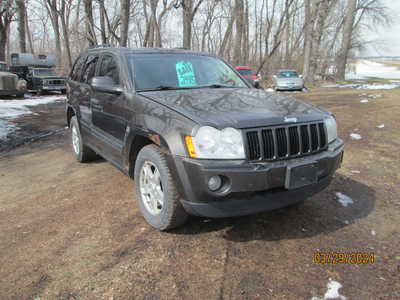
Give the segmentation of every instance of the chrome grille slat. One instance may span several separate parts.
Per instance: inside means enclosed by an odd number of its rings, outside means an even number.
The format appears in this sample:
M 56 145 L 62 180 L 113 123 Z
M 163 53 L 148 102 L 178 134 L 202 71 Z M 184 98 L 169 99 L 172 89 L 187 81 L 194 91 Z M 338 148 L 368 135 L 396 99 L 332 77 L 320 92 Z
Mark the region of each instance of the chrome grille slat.
M 313 123 L 293 124 L 282 126 L 268 127 L 251 129 L 245 131 L 246 137 L 246 148 L 249 160 L 270 161 L 304 156 L 310 154 L 319 152 L 325 149 L 327 145 L 326 136 L 326 130 L 323 122 L 311 122 Z

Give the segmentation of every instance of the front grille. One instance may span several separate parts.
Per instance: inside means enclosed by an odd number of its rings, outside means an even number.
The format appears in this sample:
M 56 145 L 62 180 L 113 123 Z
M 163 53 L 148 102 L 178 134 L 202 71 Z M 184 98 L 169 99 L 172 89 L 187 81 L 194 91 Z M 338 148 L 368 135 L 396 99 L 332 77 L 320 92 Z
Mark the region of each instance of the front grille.
M 303 156 L 323 151 L 327 146 L 325 127 L 323 122 L 319 122 L 315 123 L 262 128 L 253 129 L 246 131 L 247 144 L 247 155 L 250 160 L 277 160 Z
M 9 76 L 5 76 L 1 78 L 2 80 L 2 88 L 6 90 L 15 90 L 16 88 L 16 82 L 15 77 Z
M 49 84 L 54 85 L 62 85 L 64 84 L 64 80 L 51 80 L 50 79 Z

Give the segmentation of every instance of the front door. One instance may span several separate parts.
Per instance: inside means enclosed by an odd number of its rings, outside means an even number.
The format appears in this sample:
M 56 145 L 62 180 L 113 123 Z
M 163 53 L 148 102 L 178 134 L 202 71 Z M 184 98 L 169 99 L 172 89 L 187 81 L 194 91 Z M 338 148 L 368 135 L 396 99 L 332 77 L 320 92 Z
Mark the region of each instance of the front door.
M 125 93 L 116 93 L 97 90 L 93 90 L 93 94 L 91 98 L 92 105 L 92 114 L 94 129 L 99 134 L 103 135 L 104 139 L 113 149 L 116 155 L 120 155 L 122 151 L 123 142 L 125 135 L 127 124 L 127 114 Z M 103 77 L 108 77 L 112 79 L 114 85 L 125 86 L 125 85 L 120 76 L 120 68 L 117 59 L 111 54 L 104 54 L 101 59 L 96 76 Z

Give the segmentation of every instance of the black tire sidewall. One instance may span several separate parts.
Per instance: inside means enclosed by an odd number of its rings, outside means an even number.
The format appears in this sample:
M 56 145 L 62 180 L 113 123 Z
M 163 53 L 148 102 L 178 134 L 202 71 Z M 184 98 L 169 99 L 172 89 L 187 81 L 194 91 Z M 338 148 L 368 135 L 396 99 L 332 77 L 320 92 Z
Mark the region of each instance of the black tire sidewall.
M 166 161 L 162 154 L 155 145 L 143 147 L 138 156 L 135 165 L 135 172 L 134 177 L 136 196 L 140 209 L 144 217 L 149 224 L 158 229 L 163 230 L 168 227 L 172 216 L 174 212 L 174 203 L 175 199 L 174 184 L 172 176 Z M 160 213 L 156 215 L 151 214 L 144 205 L 140 191 L 140 172 L 143 165 L 146 161 L 149 161 L 155 165 L 160 173 L 164 196 L 164 200 L 163 207 Z

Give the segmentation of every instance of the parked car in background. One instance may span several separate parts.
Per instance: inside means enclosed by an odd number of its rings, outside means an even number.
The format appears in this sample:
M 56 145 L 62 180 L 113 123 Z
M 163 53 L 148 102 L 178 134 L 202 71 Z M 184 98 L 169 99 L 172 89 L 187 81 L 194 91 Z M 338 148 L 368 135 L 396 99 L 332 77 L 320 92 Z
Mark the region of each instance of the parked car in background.
M 322 190 L 328 186 L 337 168 L 341 165 L 343 153 L 343 142 L 338 138 L 335 118 L 327 111 L 293 98 L 253 88 L 227 64 L 220 58 L 202 53 L 173 49 L 136 49 L 100 47 L 88 50 L 81 54 L 75 63 L 68 80 L 66 115 L 71 132 L 73 153 L 78 161 L 85 162 L 100 155 L 133 178 L 139 207 L 146 221 L 162 231 L 182 225 L 189 215 L 212 217 L 224 217 L 250 214 L 282 207 L 304 200 Z
M 296 70 L 280 70 L 274 75 L 273 76 L 273 88 L 277 91 L 299 90 L 299 91 L 303 90 L 304 86 L 304 81 L 301 75 L 298 74 Z
M 42 55 L 35 57 L 31 54 L 25 53 L 13 53 L 11 56 L 12 65 L 10 67 L 10 71 L 18 75 L 18 77 L 27 81 L 27 89 L 34 91 L 39 95 L 45 92 L 52 91 L 59 91 L 64 95 L 66 92 L 66 78 L 58 75 L 55 68 L 55 57 Z
M 257 88 L 261 87 L 260 86 L 261 77 L 256 73 L 256 68 L 247 66 L 238 66 L 235 68 L 239 73 L 243 78 L 244 78 L 253 86 Z
M 15 96 L 18 98 L 23 98 L 26 91 L 27 85 L 26 81 L 18 78 L 18 76 L 8 71 L 8 67 L 6 63 L 0 61 L 0 96 Z

